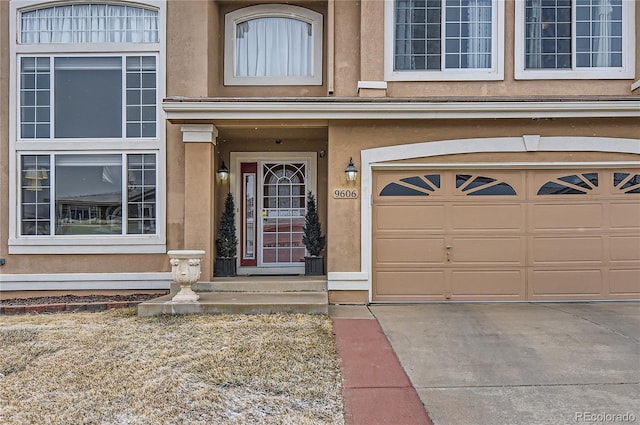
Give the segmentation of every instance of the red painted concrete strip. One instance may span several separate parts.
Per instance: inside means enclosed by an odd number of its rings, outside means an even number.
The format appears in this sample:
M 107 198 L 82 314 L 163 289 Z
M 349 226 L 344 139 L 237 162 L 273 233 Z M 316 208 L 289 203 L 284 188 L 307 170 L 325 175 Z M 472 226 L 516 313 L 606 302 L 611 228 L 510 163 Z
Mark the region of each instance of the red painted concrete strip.
M 423 425 L 432 424 L 424 408 L 422 403 L 413 387 L 403 388 L 377 388 L 345 389 L 344 395 L 345 403 L 345 419 L 346 425 Z
M 345 388 L 399 387 L 405 387 L 411 384 L 381 328 L 376 320 L 366 319 L 334 319 L 334 330 L 336 335 L 340 335 L 338 346 L 343 367 L 343 384 Z
M 335 338 L 342 369 L 345 406 L 345 420 L 347 425 L 374 425 L 378 424 L 409 425 L 433 425 L 424 407 L 377 321 L 372 319 L 333 319 Z

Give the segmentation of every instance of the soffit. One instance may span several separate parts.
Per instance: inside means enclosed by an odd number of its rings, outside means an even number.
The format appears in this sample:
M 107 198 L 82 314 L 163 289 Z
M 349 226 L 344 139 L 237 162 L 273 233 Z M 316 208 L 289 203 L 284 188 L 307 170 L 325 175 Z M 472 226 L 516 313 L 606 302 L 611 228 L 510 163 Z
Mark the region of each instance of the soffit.
M 640 96 L 608 97 L 576 97 L 559 98 L 445 98 L 423 99 L 359 98 L 197 98 L 175 97 L 165 99 L 162 105 L 168 120 L 173 123 L 190 122 L 214 122 L 217 126 L 238 124 L 245 125 L 250 122 L 267 122 L 279 126 L 326 126 L 329 120 L 396 119 L 455 119 L 492 118 L 569 118 L 592 117 L 640 117 Z

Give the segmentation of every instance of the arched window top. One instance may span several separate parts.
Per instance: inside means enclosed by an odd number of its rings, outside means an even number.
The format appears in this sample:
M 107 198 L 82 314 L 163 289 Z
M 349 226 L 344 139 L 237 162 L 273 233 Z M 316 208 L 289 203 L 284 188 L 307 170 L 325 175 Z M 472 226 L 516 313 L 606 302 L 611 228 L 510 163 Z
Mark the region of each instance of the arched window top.
M 90 43 L 159 43 L 158 24 L 158 10 L 125 4 L 99 3 L 90 2 L 86 4 L 78 3 L 57 5 L 39 8 L 22 12 L 20 18 L 21 26 L 19 40 L 20 44 Z
M 283 4 L 264 4 L 262 5 L 248 6 L 231 12 L 227 14 L 227 18 L 231 20 L 236 24 L 252 20 L 264 18 L 286 18 L 306 22 L 311 24 L 318 21 L 322 22 L 322 14 L 303 7 Z
M 233 85 L 322 85 L 322 26 L 323 18 L 320 13 L 302 7 L 280 4 L 266 4 L 242 8 L 228 13 L 225 17 L 225 84 Z

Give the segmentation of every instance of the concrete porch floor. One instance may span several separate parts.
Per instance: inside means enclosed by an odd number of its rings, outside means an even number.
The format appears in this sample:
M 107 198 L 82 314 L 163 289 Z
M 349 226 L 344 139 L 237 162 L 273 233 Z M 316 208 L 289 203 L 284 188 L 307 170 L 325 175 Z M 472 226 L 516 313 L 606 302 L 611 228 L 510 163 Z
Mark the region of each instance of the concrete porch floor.
M 261 314 L 284 313 L 328 314 L 327 276 L 238 276 L 234 277 L 215 278 L 209 282 L 197 282 L 191 287 L 201 298 L 195 302 L 173 302 L 172 299 L 178 290 L 178 286 L 173 284 L 171 294 L 141 303 L 138 307 L 138 316 L 198 314 Z

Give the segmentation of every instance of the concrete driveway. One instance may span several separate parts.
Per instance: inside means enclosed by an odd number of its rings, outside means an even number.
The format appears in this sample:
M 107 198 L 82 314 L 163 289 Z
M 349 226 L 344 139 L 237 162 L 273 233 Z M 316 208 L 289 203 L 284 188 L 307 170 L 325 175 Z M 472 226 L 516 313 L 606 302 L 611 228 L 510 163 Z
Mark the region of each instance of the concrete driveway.
M 435 425 L 498 424 L 512 425 L 600 423 L 640 423 L 640 302 L 607 302 L 603 303 L 565 303 L 374 305 L 370 309 L 379 322 Z

